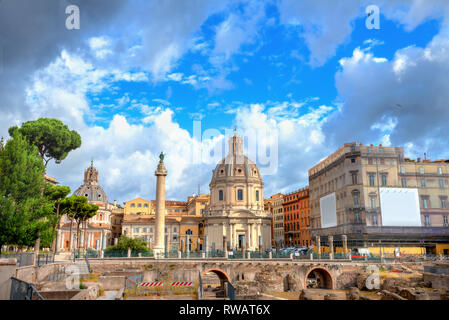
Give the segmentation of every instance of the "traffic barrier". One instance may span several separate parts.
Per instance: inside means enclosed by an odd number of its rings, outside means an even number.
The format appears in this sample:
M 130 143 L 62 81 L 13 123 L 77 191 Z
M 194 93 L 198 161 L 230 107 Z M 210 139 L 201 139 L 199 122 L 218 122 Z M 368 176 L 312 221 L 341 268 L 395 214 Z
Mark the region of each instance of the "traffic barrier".
M 177 281 L 178 282 L 173 282 L 172 281 L 171 286 L 190 286 L 194 283 L 190 282 L 183 282 Z
M 163 283 L 161 282 L 157 282 L 158 281 L 154 282 L 144 282 L 140 283 L 140 286 L 145 287 L 158 287 L 163 286 Z

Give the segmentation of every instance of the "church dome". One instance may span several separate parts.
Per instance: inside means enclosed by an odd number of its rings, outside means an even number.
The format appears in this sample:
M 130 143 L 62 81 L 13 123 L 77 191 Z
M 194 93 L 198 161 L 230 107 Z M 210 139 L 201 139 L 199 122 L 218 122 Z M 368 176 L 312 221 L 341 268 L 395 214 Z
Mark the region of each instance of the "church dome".
M 220 181 L 229 177 L 236 177 L 249 178 L 258 180 L 262 180 L 257 165 L 251 160 L 243 154 L 243 139 L 236 134 L 235 132 L 234 136 L 229 139 L 229 152 L 227 156 L 220 161 L 218 163 L 213 173 L 211 184 L 218 180 Z
M 85 170 L 84 177 L 84 184 L 77 189 L 75 191 L 73 194 L 87 197 L 88 201 L 96 201 L 107 202 L 108 200 L 107 196 L 102 187 L 98 185 L 98 173 L 97 169 L 93 165 L 93 161 L 90 167 Z
M 235 134 L 229 140 L 229 154 L 219 162 L 214 170 L 210 184 L 211 199 L 210 206 L 210 212 L 214 211 L 223 213 L 222 208 L 251 211 L 253 213 L 258 213 L 263 211 L 263 183 L 258 166 L 243 153 L 243 139 Z

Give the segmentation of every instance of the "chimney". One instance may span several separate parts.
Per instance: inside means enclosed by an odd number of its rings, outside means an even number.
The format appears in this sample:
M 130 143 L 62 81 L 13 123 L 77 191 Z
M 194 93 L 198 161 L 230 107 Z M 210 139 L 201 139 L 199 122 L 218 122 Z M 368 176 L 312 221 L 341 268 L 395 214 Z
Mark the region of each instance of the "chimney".
M 117 207 L 117 202 L 118 201 L 114 200 L 114 207 Z

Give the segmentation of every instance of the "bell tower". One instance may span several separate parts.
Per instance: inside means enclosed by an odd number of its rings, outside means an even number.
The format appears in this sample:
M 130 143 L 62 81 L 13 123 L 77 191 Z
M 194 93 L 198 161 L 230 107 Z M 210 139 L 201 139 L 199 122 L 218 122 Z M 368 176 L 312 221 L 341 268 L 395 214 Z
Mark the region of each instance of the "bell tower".
M 85 170 L 84 177 L 84 184 L 97 185 L 98 183 L 98 173 L 97 169 L 93 166 L 93 159 L 91 162 L 91 166 Z

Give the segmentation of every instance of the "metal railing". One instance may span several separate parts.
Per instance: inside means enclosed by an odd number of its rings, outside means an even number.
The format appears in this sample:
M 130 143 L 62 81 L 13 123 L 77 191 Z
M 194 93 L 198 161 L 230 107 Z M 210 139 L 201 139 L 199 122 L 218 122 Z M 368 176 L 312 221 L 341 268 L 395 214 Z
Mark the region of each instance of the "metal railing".
M 14 277 L 11 277 L 11 283 L 10 300 L 45 300 L 40 294 L 33 284 L 21 280 Z

